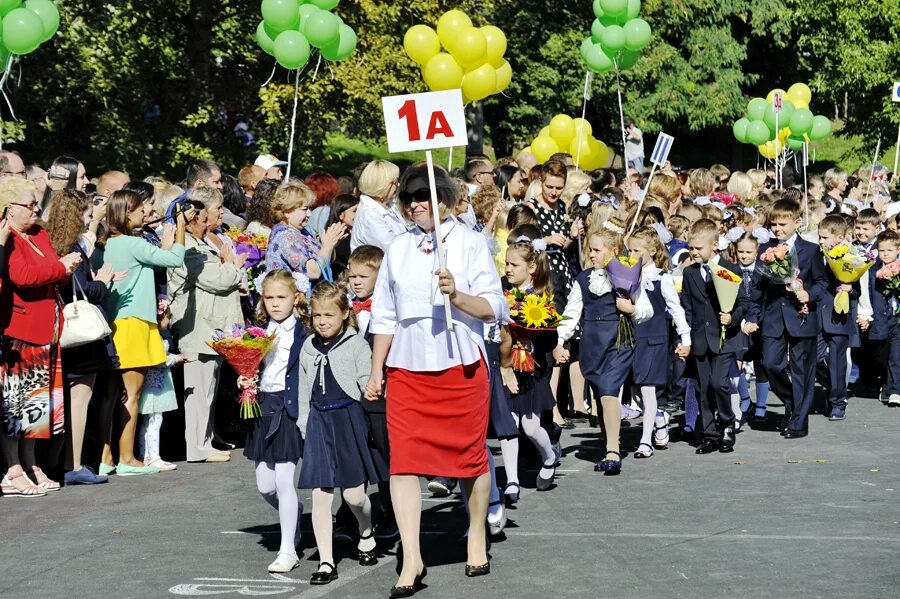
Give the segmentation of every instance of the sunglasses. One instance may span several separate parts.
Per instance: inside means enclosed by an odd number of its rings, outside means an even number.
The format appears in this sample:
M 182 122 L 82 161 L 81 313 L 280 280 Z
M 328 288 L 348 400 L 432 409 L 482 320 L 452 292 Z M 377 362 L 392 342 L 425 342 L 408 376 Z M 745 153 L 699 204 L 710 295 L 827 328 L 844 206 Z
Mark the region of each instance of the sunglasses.
M 431 197 L 430 190 L 427 188 L 422 188 L 412 193 L 406 192 L 400 192 L 398 196 L 400 202 L 404 204 L 410 204 L 414 202 L 422 202 L 429 201 Z
M 8 205 L 19 206 L 27 209 L 32 212 L 38 207 L 38 203 L 37 202 L 33 202 L 29 204 L 25 204 L 19 203 L 9 202 Z

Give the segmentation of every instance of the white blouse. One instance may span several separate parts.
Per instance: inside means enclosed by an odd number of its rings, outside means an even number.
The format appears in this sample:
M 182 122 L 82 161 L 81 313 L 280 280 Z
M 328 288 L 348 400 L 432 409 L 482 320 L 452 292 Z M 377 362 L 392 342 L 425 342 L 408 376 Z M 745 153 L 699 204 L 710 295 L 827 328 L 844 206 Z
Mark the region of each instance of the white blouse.
M 271 320 L 266 330 L 267 334 L 277 333 L 276 347 L 267 354 L 263 361 L 262 371 L 259 388 L 263 392 L 280 392 L 285 390 L 285 381 L 287 372 L 290 350 L 294 340 L 294 330 L 297 323 L 296 317 L 292 314 L 289 318 L 280 323 Z
M 416 228 L 394 240 L 389 247 L 381 266 L 373 296 L 372 315 L 369 327 L 373 334 L 394 335 L 386 366 L 421 372 L 433 372 L 478 362 L 484 354 L 485 323 L 451 306 L 452 330 L 447 329 L 443 304 L 446 298 L 440 291 L 436 274 L 440 266 L 436 253 L 425 253 L 422 248 L 430 248 L 434 243 L 433 235 Z M 493 314 L 486 322 L 493 322 L 502 319 L 505 300 L 498 275 L 483 235 L 471 231 L 451 217 L 441 227 L 448 272 L 453 274 L 457 289 L 461 292 L 486 299 L 491 306 Z
M 408 228 L 405 221 L 392 204 L 387 207 L 382 205 L 367 195 L 362 195 L 351 232 L 351 251 L 362 245 L 371 245 L 376 246 L 386 251 L 396 237 L 407 232 Z
M 565 342 L 572 338 L 581 319 L 583 308 L 583 299 L 580 285 L 575 281 L 569 294 L 564 314 L 568 318 L 560 322 L 557 328 L 558 338 L 558 346 L 563 346 Z M 640 324 L 652 318 L 654 311 L 649 299 L 640 286 L 632 298 L 636 311 L 632 314 L 633 324 Z M 613 288 L 605 269 L 595 269 L 589 274 L 589 291 L 597 296 L 613 292 Z

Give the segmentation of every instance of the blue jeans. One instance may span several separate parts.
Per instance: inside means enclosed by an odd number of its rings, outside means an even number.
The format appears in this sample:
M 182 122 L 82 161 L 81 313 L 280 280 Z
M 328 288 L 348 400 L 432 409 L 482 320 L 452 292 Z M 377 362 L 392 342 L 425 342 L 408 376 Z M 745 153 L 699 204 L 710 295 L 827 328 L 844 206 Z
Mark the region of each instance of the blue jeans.
M 639 157 L 633 158 L 628 160 L 627 163 L 634 171 L 641 175 L 644 173 L 644 155 Z

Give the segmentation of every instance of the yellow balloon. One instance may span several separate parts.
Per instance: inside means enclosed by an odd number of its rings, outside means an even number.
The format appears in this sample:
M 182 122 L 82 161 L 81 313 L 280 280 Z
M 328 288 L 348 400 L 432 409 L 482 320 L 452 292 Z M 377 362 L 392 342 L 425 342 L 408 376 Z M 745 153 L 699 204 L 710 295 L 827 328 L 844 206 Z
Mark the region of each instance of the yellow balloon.
M 423 65 L 440 52 L 440 42 L 437 34 L 435 30 L 425 25 L 419 24 L 409 28 L 404 37 L 404 47 L 408 55 L 419 65 Z
M 797 108 L 808 108 L 812 95 L 810 88 L 805 83 L 795 83 L 787 90 L 787 96 L 795 106 Z
M 487 46 L 484 34 L 478 29 L 474 27 L 469 27 L 461 32 L 456 38 L 450 51 L 460 64 L 465 65 L 473 65 L 480 66 L 485 63 L 485 58 Z
M 531 144 L 531 153 L 535 155 L 539 162 L 543 163 L 549 160 L 550 156 L 559 152 L 559 147 L 555 140 L 549 137 L 538 136 Z
M 422 70 L 425 82 L 432 91 L 440 91 L 460 88 L 463 78 L 463 74 L 462 70 L 455 60 L 450 54 L 444 53 L 440 53 L 431 58 Z
M 502 65 L 496 68 L 497 86 L 497 93 L 505 91 L 509 86 L 511 82 L 513 74 L 510 64 L 504 60 Z
M 561 146 L 568 146 L 575 136 L 575 129 L 572 118 L 563 114 L 559 114 L 552 119 L 549 126 L 550 130 L 550 136 Z
M 585 168 L 584 164 L 591 158 L 592 150 L 589 138 L 585 138 L 579 141 L 579 138 L 573 138 L 568 146 L 568 151 L 577 167 Z
M 550 129 L 549 126 L 544 126 L 540 131 L 538 135 L 538 137 L 545 137 L 549 138 L 552 137 L 550 133 Z
M 454 9 L 443 14 L 438 21 L 437 27 L 437 31 L 440 41 L 446 50 L 452 51 L 457 37 L 461 31 L 472 27 L 472 23 L 470 19 L 464 12 Z
M 496 71 L 490 64 L 484 64 L 479 68 L 470 72 L 463 77 L 462 84 L 463 93 L 474 101 L 477 101 L 487 97 L 496 92 L 497 88 L 497 82 Z
M 769 159 L 774 159 L 781 154 L 785 144 L 779 140 L 769 140 L 766 144 L 758 146 L 761 155 Z
M 777 92 L 781 92 L 783 98 L 785 97 L 787 92 L 780 88 L 775 88 L 768 93 L 766 97 L 766 103 L 773 104 L 774 94 Z
M 605 167 L 609 160 L 609 152 L 608 148 L 604 142 L 592 138 L 590 139 L 592 152 L 591 153 L 589 159 L 584 166 L 585 170 L 593 170 Z
M 592 133 L 592 127 L 589 122 L 581 118 L 574 118 L 573 121 L 573 125 L 575 128 L 575 132 L 576 136 L 589 137 Z M 582 134 L 579 132 L 583 130 Z
M 532 147 L 529 145 L 521 150 L 520 153 L 525 153 L 525 152 L 533 154 Z
M 778 136 L 782 144 L 786 142 L 787 138 L 791 135 L 791 131 L 789 127 L 785 127 L 780 130 Z
M 486 58 L 487 62 L 494 63 L 503 60 L 507 47 L 507 38 L 503 31 L 492 25 L 487 25 L 480 28 L 480 31 L 484 34 L 486 42 Z

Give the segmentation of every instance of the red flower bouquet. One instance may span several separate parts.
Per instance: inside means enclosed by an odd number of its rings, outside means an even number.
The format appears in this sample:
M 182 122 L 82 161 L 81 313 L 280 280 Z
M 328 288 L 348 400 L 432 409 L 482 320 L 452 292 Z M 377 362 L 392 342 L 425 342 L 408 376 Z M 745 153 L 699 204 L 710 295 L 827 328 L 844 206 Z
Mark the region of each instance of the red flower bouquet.
M 257 327 L 249 327 L 242 325 L 235 325 L 230 332 L 217 331 L 212 340 L 206 341 L 208 345 L 232 367 L 238 375 L 255 380 L 254 384 L 247 387 L 240 394 L 238 401 L 241 405 L 241 417 L 247 419 L 259 417 L 261 413 L 258 404 L 256 382 L 260 364 L 265 356 L 274 346 L 276 338 L 275 334 L 267 335 L 264 329 Z

